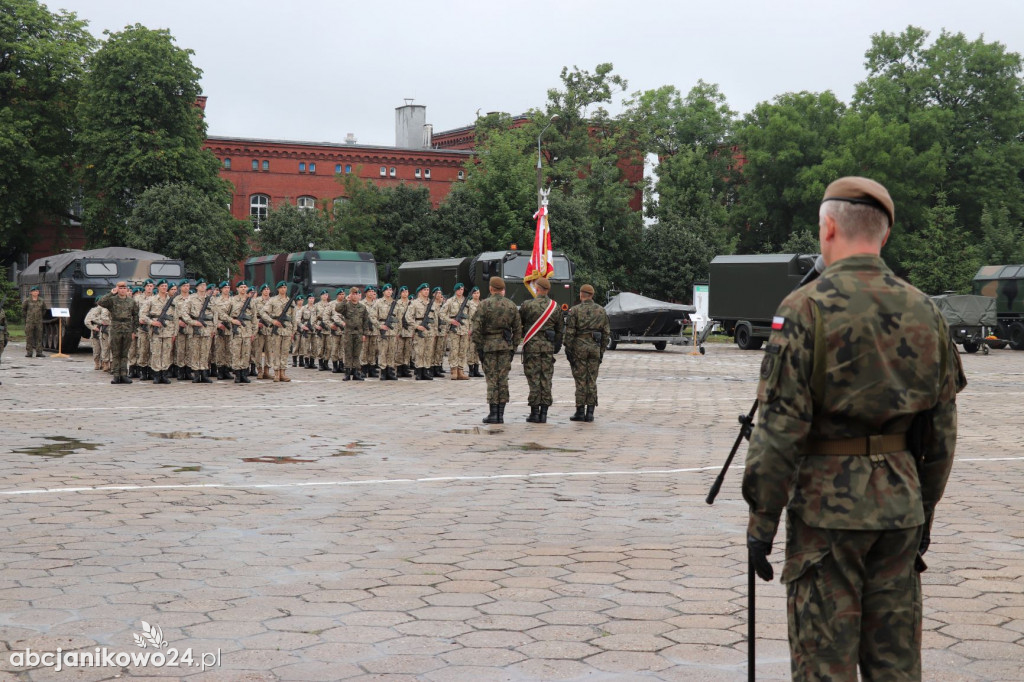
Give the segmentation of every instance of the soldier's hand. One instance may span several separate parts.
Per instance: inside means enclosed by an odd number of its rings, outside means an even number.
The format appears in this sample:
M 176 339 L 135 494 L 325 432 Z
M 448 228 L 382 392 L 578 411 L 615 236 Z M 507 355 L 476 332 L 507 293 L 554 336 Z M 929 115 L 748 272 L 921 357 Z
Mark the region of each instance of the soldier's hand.
M 273 323 L 276 327 L 283 327 L 282 321 L 275 319 L 274 318 Z
M 756 539 L 748 534 L 747 543 L 750 559 L 754 570 L 758 577 L 767 582 L 772 581 L 774 574 L 772 566 L 766 556 L 772 552 L 772 543 Z
M 461 326 L 461 324 L 458 320 L 453 318 L 450 323 L 456 326 Z
M 162 327 L 163 325 L 162 323 L 157 320 L 153 320 L 150 324 L 153 326 L 158 327 Z
M 234 319 L 234 317 L 231 321 L 233 325 L 240 326 L 241 326 L 241 322 L 237 319 Z
M 192 324 L 195 327 L 201 327 L 203 326 L 201 322 L 197 321 L 193 321 Z

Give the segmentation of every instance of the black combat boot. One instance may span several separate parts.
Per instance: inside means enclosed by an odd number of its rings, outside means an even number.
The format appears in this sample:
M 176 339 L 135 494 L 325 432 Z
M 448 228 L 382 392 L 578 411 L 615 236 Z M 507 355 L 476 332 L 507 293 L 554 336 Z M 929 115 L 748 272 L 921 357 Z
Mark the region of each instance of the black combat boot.
M 327 360 L 321 359 L 320 359 L 318 363 L 318 371 L 329 371 L 330 368 L 328 367 Z
M 219 379 L 223 380 L 227 380 L 231 378 L 232 372 L 229 367 L 225 366 L 221 366 L 217 369 L 219 369 Z
M 140 374 L 137 365 L 132 365 L 129 368 L 128 378 L 139 378 Z
M 210 374 L 209 370 L 199 370 L 200 379 L 200 383 L 210 384 L 214 382 L 210 379 Z
M 422 369 L 423 373 L 423 380 L 433 380 L 433 373 L 431 367 L 424 367 L 420 369 Z
M 547 423 L 548 406 L 541 406 L 540 411 L 538 423 L 542 423 L 543 424 Z
M 585 406 L 581 405 L 577 405 L 575 414 L 570 417 L 570 421 L 585 421 Z
M 192 383 L 202 383 L 202 371 L 196 370 L 192 378 Z
M 249 365 L 248 376 L 253 377 L 258 376 L 255 362 L 251 362 Z
M 498 406 L 498 419 L 497 423 L 502 424 L 504 423 L 504 415 L 506 404 L 501 402 Z
M 433 366 L 433 377 L 442 377 L 445 373 L 441 365 Z
M 387 368 L 388 380 L 398 381 L 398 376 L 395 366 Z
M 346 370 L 348 369 L 344 370 L 344 376 L 345 374 L 343 381 L 350 381 L 352 378 L 352 370 Z
M 185 374 L 184 379 L 189 380 L 194 380 L 194 373 L 192 368 L 186 366 L 184 369 Z
M 531 406 L 531 410 L 530 414 L 526 419 L 527 422 L 532 423 L 539 423 L 540 419 L 540 406 Z
M 234 383 L 238 384 L 242 383 L 242 372 L 238 370 L 231 370 L 233 371 L 234 379 Z
M 165 370 L 160 372 L 160 384 L 172 384 L 168 376 L 168 372 Z
M 594 422 L 594 415 L 595 405 L 588 405 L 586 407 L 585 422 Z
M 358 368 L 353 370 L 353 379 L 359 381 L 365 381 L 365 376 L 362 371 Z
M 165 373 L 165 376 L 169 376 L 171 378 L 177 379 L 179 376 L 179 366 L 172 364 L 169 368 Z
M 343 367 L 340 361 L 333 361 L 333 368 L 332 373 L 343 373 Z
M 292 357 L 293 367 L 297 367 L 298 360 L 298 356 L 294 355 Z
M 120 378 L 120 383 L 123 384 L 131 384 L 132 380 L 126 375 L 122 375 L 118 378 Z
M 385 381 L 390 379 L 389 371 L 386 367 L 381 371 L 378 372 L 380 381 Z
M 472 366 L 472 371 L 470 376 L 478 378 L 483 378 L 484 374 L 480 370 L 480 366 L 478 362 Z
M 482 420 L 484 424 L 493 424 L 500 423 L 499 418 L 498 410 L 499 408 L 498 404 L 490 404 L 489 407 L 490 411 L 487 417 Z
M 373 378 L 377 378 L 380 374 L 380 369 L 376 364 L 372 364 L 368 367 L 370 367 L 370 372 L 369 376 Z
M 115 375 L 113 379 L 112 379 L 110 383 L 113 384 L 119 384 L 121 383 L 121 379 L 120 375 Z
M 402 378 L 408 378 L 412 376 L 409 366 L 404 364 L 398 366 L 397 371 L 397 377 Z

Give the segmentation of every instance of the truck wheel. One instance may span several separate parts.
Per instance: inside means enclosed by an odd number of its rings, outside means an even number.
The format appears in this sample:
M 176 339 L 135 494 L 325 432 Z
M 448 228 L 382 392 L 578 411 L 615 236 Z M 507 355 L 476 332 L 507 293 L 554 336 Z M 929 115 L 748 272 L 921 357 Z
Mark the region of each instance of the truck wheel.
M 965 352 L 970 353 L 976 353 L 979 349 L 979 344 L 975 342 L 969 341 L 965 341 L 962 345 Z
M 743 350 L 756 350 L 760 349 L 763 343 L 763 339 L 754 337 L 751 328 L 746 324 L 741 324 L 736 326 L 735 337 L 735 341 L 738 347 Z
M 610 337 L 608 348 L 608 350 L 615 350 L 618 344 L 618 338 L 617 334 L 613 332 Z
M 664 341 L 657 341 L 659 342 L 654 342 L 654 348 L 658 351 L 663 351 L 667 348 L 667 343 Z
M 1010 327 L 1010 336 L 1009 345 L 1014 350 L 1024 350 L 1024 324 L 1017 322 Z

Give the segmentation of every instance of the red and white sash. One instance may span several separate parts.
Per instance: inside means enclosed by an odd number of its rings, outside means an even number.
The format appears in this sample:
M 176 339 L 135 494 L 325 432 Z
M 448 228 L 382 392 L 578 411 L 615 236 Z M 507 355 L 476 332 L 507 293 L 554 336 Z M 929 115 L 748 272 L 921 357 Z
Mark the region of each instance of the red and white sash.
M 552 300 L 544 312 L 529 329 L 524 338 L 523 343 L 524 347 L 531 339 L 543 326 L 557 308 L 556 302 Z

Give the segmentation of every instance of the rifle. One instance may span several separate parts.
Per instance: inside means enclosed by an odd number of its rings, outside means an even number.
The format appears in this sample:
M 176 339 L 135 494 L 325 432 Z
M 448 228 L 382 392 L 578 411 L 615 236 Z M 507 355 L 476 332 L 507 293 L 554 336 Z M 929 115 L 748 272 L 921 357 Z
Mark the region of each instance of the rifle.
M 389 330 L 393 330 L 393 319 L 394 311 L 398 301 L 397 299 L 393 299 L 386 318 L 385 323 Z M 386 330 L 380 330 L 381 338 L 386 338 Z M 404 324 L 404 317 L 403 319 L 403 326 Z
M 169 309 L 177 295 L 176 293 L 174 296 L 170 297 L 164 306 L 160 314 L 157 319 L 158 322 L 160 322 L 161 326 L 166 326 L 166 320 Z
M 252 298 L 247 297 L 236 318 L 241 324 L 237 326 L 232 325 L 232 335 L 239 335 L 241 326 L 250 319 L 247 313 L 247 309 L 249 308 Z
M 461 325 L 466 317 L 465 309 L 470 299 L 468 296 L 464 296 L 464 300 L 459 309 L 456 315 L 453 319 Z M 450 324 L 450 328 L 449 330 L 453 332 L 457 330 L 457 325 L 453 324 Z
M 289 321 L 287 315 L 291 308 L 295 304 L 295 299 L 289 299 L 289 302 L 282 312 L 276 319 L 276 321 L 280 322 L 282 326 Z
M 428 302 L 428 305 L 424 313 L 420 326 L 423 326 L 425 329 L 429 327 L 430 323 L 430 316 L 434 302 L 435 301 L 432 296 Z M 424 338 L 424 332 L 417 330 L 417 335 Z
M 203 304 L 201 308 L 197 317 L 197 321 L 199 322 L 201 327 L 205 328 L 204 317 L 210 301 L 213 296 L 205 296 Z M 194 327 L 193 328 L 192 336 L 196 336 L 197 334 Z

